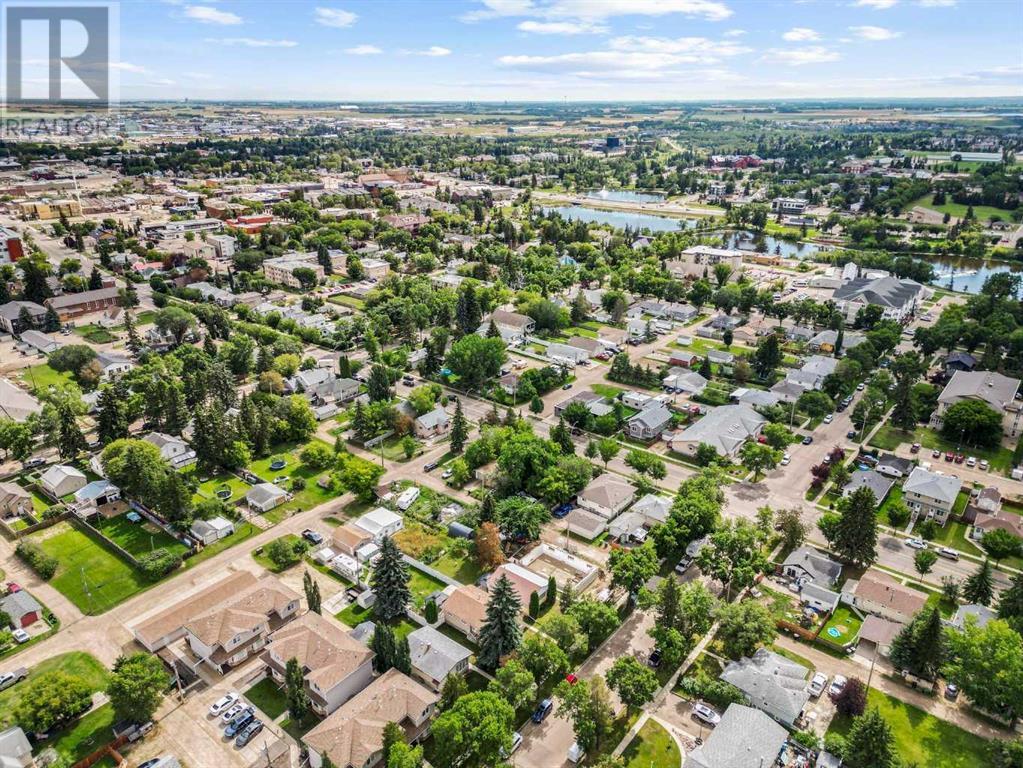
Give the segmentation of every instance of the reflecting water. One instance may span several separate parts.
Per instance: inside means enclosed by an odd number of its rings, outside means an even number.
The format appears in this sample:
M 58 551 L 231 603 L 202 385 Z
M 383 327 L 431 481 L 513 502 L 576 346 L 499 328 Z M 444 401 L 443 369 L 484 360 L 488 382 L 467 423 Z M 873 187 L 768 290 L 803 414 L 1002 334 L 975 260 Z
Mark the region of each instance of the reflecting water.
M 627 190 L 616 190 L 601 189 L 599 190 L 588 190 L 583 196 L 594 199 L 627 202 L 637 202 L 641 203 L 662 202 L 666 196 L 660 193 L 654 193 L 638 192 Z
M 628 227 L 634 230 L 647 229 L 654 232 L 674 231 L 694 226 L 695 220 L 670 218 L 648 214 L 617 211 L 602 210 L 585 206 L 557 206 L 543 209 L 547 212 L 557 213 L 565 219 L 573 221 L 580 220 L 585 222 L 610 225 L 617 229 L 623 229 Z
M 765 235 L 763 241 L 765 246 L 763 252 L 780 255 L 784 258 L 794 258 L 803 259 L 811 257 L 819 251 L 818 246 L 810 243 L 788 241 Z M 757 250 L 755 246 L 754 233 L 747 231 L 742 231 L 729 234 L 725 247 L 751 251 Z
M 935 277 L 931 284 L 944 288 L 972 294 L 979 293 L 986 279 L 992 275 L 1006 272 L 1023 273 L 1023 263 L 1003 262 L 985 262 L 981 260 L 964 258 L 958 259 L 945 258 L 941 259 L 925 259 L 934 266 Z M 1023 285 L 1018 295 L 1023 296 Z

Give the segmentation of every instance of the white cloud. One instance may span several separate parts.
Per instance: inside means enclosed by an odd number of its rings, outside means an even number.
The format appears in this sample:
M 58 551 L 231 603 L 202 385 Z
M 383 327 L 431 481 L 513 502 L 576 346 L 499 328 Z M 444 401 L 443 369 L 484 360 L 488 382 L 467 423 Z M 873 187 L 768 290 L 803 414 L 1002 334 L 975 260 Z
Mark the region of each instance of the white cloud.
M 218 44 L 226 46 L 234 46 L 256 48 L 288 48 L 295 47 L 299 44 L 295 41 L 284 39 L 259 39 L 244 37 L 238 37 L 234 38 L 206 38 L 204 42 Z
M 723 33 L 723 36 L 731 38 L 738 37 L 742 36 L 747 34 L 747 31 L 743 29 L 731 29 Z
M 791 66 L 801 66 L 811 64 L 833 62 L 841 58 L 840 54 L 823 46 L 810 46 L 805 48 L 791 49 L 769 49 L 763 57 L 764 61 Z
M 637 36 L 623 36 L 612 39 L 609 43 L 610 48 L 618 51 L 666 54 L 677 56 L 677 63 L 714 63 L 722 58 L 735 56 L 752 52 L 751 48 L 732 42 L 717 42 L 701 37 L 663 38 Z
M 440 46 L 435 45 L 423 50 L 406 51 L 406 53 L 413 55 L 431 57 L 444 57 L 449 55 L 453 52 L 450 49 Z
M 902 33 L 881 27 L 866 25 L 849 27 L 849 30 L 858 38 L 862 40 L 873 41 L 882 41 L 891 40 L 900 37 Z
M 384 53 L 378 46 L 367 44 L 360 45 L 344 49 L 345 54 L 362 56 L 369 55 L 376 55 Z
M 660 16 L 676 14 L 713 21 L 721 21 L 730 17 L 734 13 L 725 3 L 718 0 L 479 0 L 482 7 L 459 16 L 460 20 L 470 23 L 493 18 L 523 16 L 551 20 L 601 21 L 620 16 Z
M 125 72 L 138 73 L 145 73 L 149 71 L 145 67 L 127 62 L 113 62 L 109 65 L 110 68 Z
M 587 22 L 574 22 L 570 21 L 554 22 L 546 22 L 527 20 L 519 23 L 517 27 L 520 31 L 537 34 L 556 35 L 601 34 L 608 32 L 608 28 L 604 25 Z
M 316 23 L 325 26 L 336 28 L 346 28 L 351 26 L 358 18 L 357 14 L 341 9 L 321 7 L 317 7 L 314 12 L 314 16 Z
M 897 4 L 898 0 L 856 0 L 855 5 L 859 7 L 869 7 L 878 10 L 883 10 L 891 8 Z
M 957 0 L 918 0 L 918 5 L 925 8 L 952 7 L 957 4 Z
M 820 39 L 819 33 L 812 29 L 804 27 L 795 27 L 786 32 L 782 36 L 784 40 L 791 41 L 815 41 Z
M 222 25 L 237 25 L 242 23 L 242 18 L 236 14 L 208 6 L 204 6 L 191 5 L 185 7 L 185 16 L 202 23 Z

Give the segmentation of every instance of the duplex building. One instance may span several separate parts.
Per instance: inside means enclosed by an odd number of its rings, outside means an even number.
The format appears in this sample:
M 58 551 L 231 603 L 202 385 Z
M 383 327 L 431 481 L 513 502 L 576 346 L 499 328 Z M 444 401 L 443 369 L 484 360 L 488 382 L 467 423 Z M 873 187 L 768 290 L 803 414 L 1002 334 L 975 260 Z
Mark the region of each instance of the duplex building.
M 940 525 L 944 525 L 954 508 L 962 483 L 960 479 L 920 467 L 915 467 L 903 485 L 903 501 L 910 510 L 914 520 L 922 516 L 934 520 Z
M 971 400 L 982 402 L 1002 415 L 1003 432 L 1006 436 L 1014 437 L 1019 434 L 1021 411 L 1021 402 L 1016 398 L 1020 385 L 1020 380 L 990 371 L 960 371 L 956 370 L 938 398 L 938 404 L 930 419 L 930 426 L 936 429 L 942 428 L 944 415 L 950 407 L 960 402 Z

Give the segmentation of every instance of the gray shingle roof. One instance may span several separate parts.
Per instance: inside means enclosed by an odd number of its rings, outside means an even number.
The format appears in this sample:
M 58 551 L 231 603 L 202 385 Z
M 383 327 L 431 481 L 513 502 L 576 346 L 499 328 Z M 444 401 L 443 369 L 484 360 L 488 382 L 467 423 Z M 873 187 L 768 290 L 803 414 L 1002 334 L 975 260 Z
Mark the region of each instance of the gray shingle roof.
M 921 467 L 916 467 L 905 481 L 903 488 L 904 494 L 917 493 L 926 497 L 948 503 L 954 503 L 962 484 L 961 480 L 948 475 L 944 475 L 929 471 Z
M 877 503 L 882 503 L 894 484 L 893 480 L 873 470 L 857 470 L 853 471 L 850 481 L 843 488 L 843 494 L 850 494 L 862 487 L 866 487 L 871 490 Z
M 728 664 L 720 678 L 740 689 L 749 699 L 751 704 L 783 723 L 792 724 L 799 717 L 809 698 L 806 683 L 808 669 L 762 647 L 751 657 L 746 657 Z
M 724 713 L 720 722 L 709 735 L 705 743 L 690 752 L 685 761 L 684 768 L 764 768 L 774 765 L 788 736 L 787 730 L 758 709 L 732 703 Z
M 469 650 L 432 627 L 426 626 L 418 629 L 408 635 L 408 640 L 412 665 L 434 680 L 442 680 L 463 660 L 467 660 L 471 654 Z

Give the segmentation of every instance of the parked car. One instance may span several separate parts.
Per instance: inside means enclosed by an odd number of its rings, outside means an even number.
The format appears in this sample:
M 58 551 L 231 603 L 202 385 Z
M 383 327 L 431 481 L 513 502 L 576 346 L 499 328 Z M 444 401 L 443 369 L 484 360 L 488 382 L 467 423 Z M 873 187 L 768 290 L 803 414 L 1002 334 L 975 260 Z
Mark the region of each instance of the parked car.
M 720 723 L 721 717 L 715 710 L 701 703 L 695 703 L 692 708 L 693 717 L 703 722 L 708 725 L 715 726 Z
M 567 383 L 562 386 L 562 390 L 568 390 L 572 388 L 572 383 Z
M 811 697 L 818 698 L 823 692 L 827 685 L 828 679 L 824 673 L 818 672 L 813 677 L 808 687 L 808 691 Z
M 255 712 L 253 708 L 249 707 L 234 718 L 227 726 L 225 730 L 225 736 L 230 739 L 244 730 L 255 718 Z
M 567 516 L 573 508 L 573 505 L 569 503 L 565 503 L 555 507 L 552 511 L 552 516 L 557 519 L 561 519 Z
M 934 449 L 932 452 L 932 458 L 940 458 L 941 456 L 941 451 L 938 449 Z
M 807 435 L 803 437 L 802 442 L 803 445 L 809 445 L 813 442 L 813 438 L 811 435 Z
M 224 724 L 230 723 L 236 717 L 244 711 L 251 708 L 239 700 L 221 715 L 221 719 Z
M 956 701 L 959 695 L 960 691 L 957 685 L 953 683 L 948 683 L 945 688 L 944 697 L 948 700 L 952 701 Z
M 22 587 L 18 583 L 14 582 L 8 582 L 6 586 L 6 590 L 7 594 L 13 594 L 22 591 Z
M 786 466 L 790 463 L 791 459 L 790 453 L 784 453 L 780 463 L 782 466 Z
M 970 467 L 974 467 L 976 465 L 977 461 L 975 457 L 971 456 L 969 456 L 966 460 L 966 466 Z
M 263 725 L 262 721 L 257 719 L 251 722 L 238 736 L 235 741 L 235 747 L 241 748 L 247 745 L 263 729 Z
M 824 424 L 828 424 L 832 423 L 833 419 L 833 414 L 828 414 L 824 417 L 823 422 Z
M 943 547 L 936 550 L 936 553 L 940 556 L 957 562 L 960 558 L 960 554 L 957 550 L 946 547 Z
M 955 458 L 955 454 L 953 452 L 949 451 L 945 453 L 944 460 L 947 462 L 953 462 Z
M 537 724 L 542 723 L 550 714 L 553 709 L 553 701 L 550 699 L 544 699 L 539 704 L 531 717 L 532 721 Z
M 917 442 L 912 444 L 910 450 L 910 452 L 914 454 L 919 453 L 921 448 L 921 444 Z
M 965 455 L 961 453 L 957 453 L 954 458 L 954 462 L 957 464 L 963 464 L 965 460 Z
M 1 673 L 0 674 L 0 690 L 3 690 L 23 680 L 27 677 L 28 671 L 24 666 L 10 671 Z
M 845 687 L 847 683 L 847 678 L 842 675 L 836 675 L 833 679 L 828 689 L 829 696 L 837 696 Z
M 662 653 L 660 649 L 655 647 L 649 655 L 647 661 L 648 666 L 655 669 L 659 667 L 662 661 Z
M 37 467 L 45 464 L 45 459 L 40 457 L 34 457 L 26 460 L 22 462 L 23 469 L 29 469 Z
M 979 463 L 979 468 L 983 471 L 987 471 L 989 467 L 989 462 L 985 459 L 981 459 Z
M 439 463 L 435 461 L 426 464 L 423 468 L 425 472 L 430 472 L 437 468 Z
M 855 439 L 857 434 L 856 430 L 849 430 L 846 434 L 846 438 L 851 440 Z
M 569 673 L 565 675 L 565 679 L 570 685 L 574 685 L 578 682 L 579 678 L 573 673 Z
M 917 538 L 910 538 L 905 541 L 906 546 L 911 548 L 920 550 L 927 549 L 927 543 L 923 539 Z
M 449 468 L 443 471 L 441 477 L 442 475 L 442 479 L 446 479 L 450 478 L 453 474 L 453 470 Z
M 239 695 L 234 691 L 228 693 L 219 699 L 210 706 L 209 711 L 209 715 L 217 716 L 230 707 L 239 699 Z
M 857 391 L 863 391 L 865 388 L 865 383 L 861 382 L 856 386 Z
M 12 631 L 12 635 L 15 641 L 20 644 L 23 644 L 27 642 L 31 639 L 30 636 L 24 629 L 19 628 Z
M 521 744 L 523 740 L 522 734 L 518 732 L 514 732 L 513 735 L 511 747 L 508 754 L 514 753 Z
M 323 535 L 311 529 L 306 529 L 302 531 L 302 537 L 313 544 L 319 545 L 323 540 Z
M 685 556 L 676 566 L 674 570 L 680 574 L 684 574 L 692 564 L 693 562 L 692 558 Z

